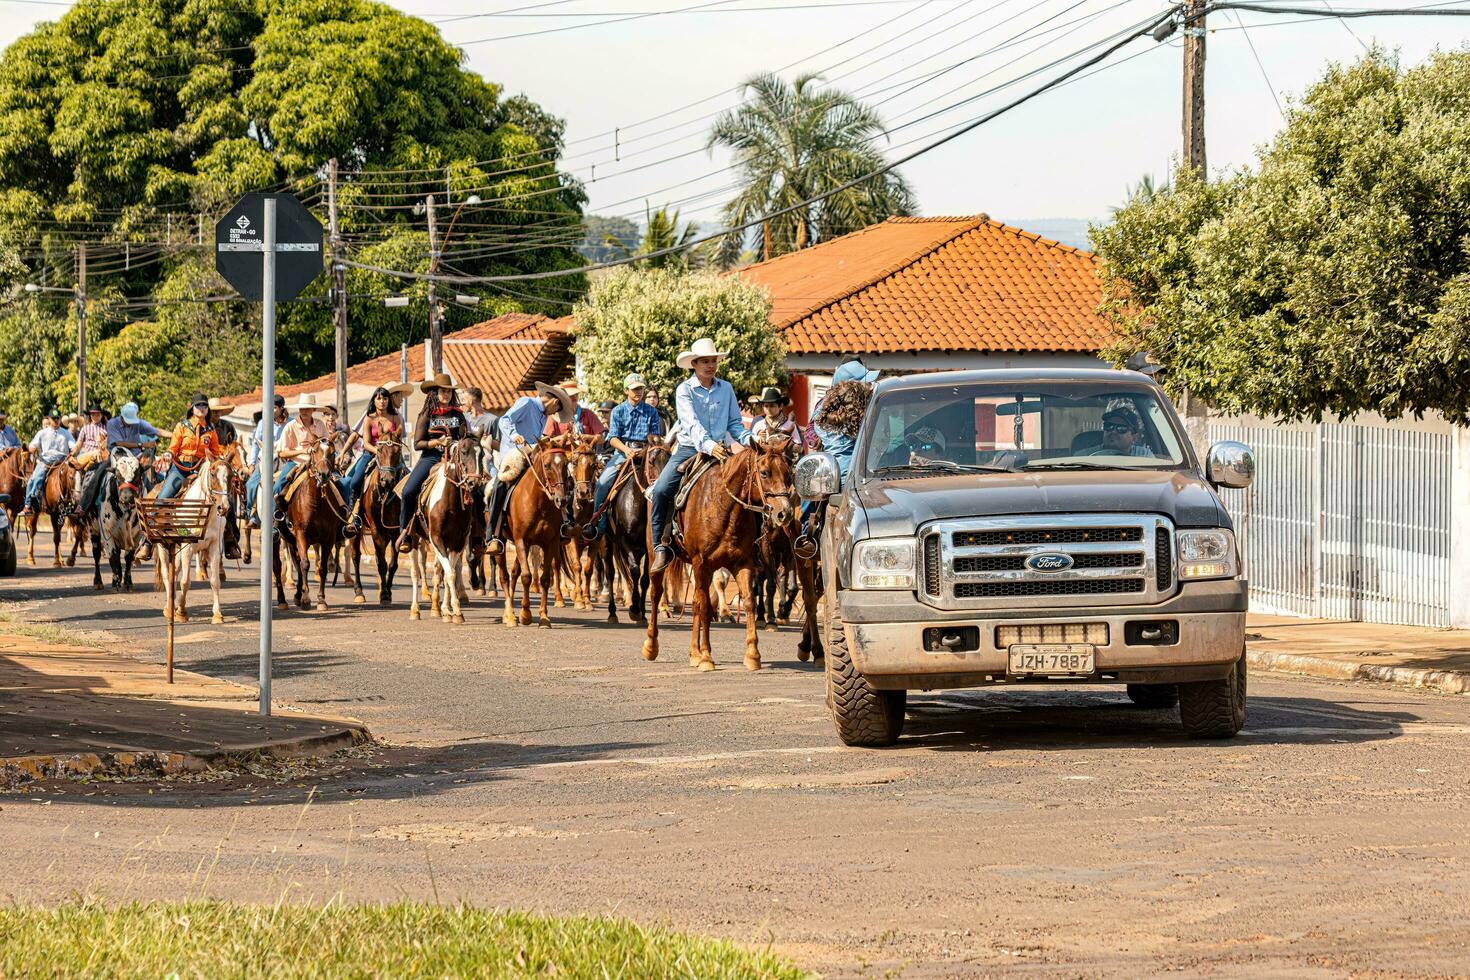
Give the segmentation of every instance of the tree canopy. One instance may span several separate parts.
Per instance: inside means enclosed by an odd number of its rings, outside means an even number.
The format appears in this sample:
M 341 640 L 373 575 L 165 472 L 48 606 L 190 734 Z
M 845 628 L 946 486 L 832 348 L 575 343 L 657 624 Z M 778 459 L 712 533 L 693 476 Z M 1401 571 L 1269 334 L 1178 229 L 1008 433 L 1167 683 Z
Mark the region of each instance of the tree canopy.
M 434 193 L 441 237 L 455 221 L 453 235 L 441 243 L 443 272 L 483 276 L 580 267 L 573 243 L 580 227 L 581 187 L 555 170 L 562 148 L 562 123 L 522 96 L 504 98 L 499 86 L 461 68 L 461 56 L 430 24 L 369 0 L 269 0 L 224 4 L 179 0 L 81 0 L 61 17 L 13 43 L 0 58 L 0 239 L 12 244 L 23 267 L 8 276 L 70 287 L 77 245 L 88 242 L 89 294 L 127 298 L 114 311 L 168 295 L 171 307 L 229 293 L 209 258 L 213 220 L 245 190 L 292 189 L 325 219 L 324 164 L 335 156 L 344 172 L 339 195 L 342 234 L 352 260 L 422 273 L 430 265 L 425 217 L 413 208 Z M 205 321 L 250 332 L 256 309 L 242 304 L 201 306 L 186 315 L 158 312 L 147 327 L 98 306 L 96 371 L 121 373 L 96 379 L 98 392 L 142 392 L 149 382 L 130 367 L 152 342 L 164 356 L 200 365 L 174 384 L 253 388 L 258 353 L 224 370 L 206 352 L 221 336 L 200 330 Z M 354 268 L 348 282 L 353 359 L 380 354 L 426 334 L 422 284 Z M 282 309 L 278 361 L 285 379 L 330 371 L 332 330 L 325 275 L 300 303 Z M 488 294 L 478 316 L 516 307 L 553 313 L 586 287 L 578 275 Z M 0 317 L 68 317 L 67 300 L 40 298 L 0 307 Z M 67 383 L 50 373 L 28 379 L 61 398 Z M 380 296 L 407 292 L 416 299 L 408 308 L 383 309 Z M 207 349 L 203 357 L 176 353 L 175 343 Z M 124 333 L 128 343 L 107 346 Z
M 676 356 L 699 337 L 708 337 L 729 354 L 720 371 L 738 392 L 750 393 L 783 380 L 784 342 L 769 323 L 770 301 L 764 291 L 735 277 L 685 272 L 676 267 L 643 269 L 623 268 L 594 282 L 585 301 L 576 307 L 577 336 L 575 350 L 594 400 L 621 399 L 625 375 L 638 371 L 666 400 L 690 373 L 677 367 Z
M 1106 307 L 1122 336 L 1108 353 L 1120 363 L 1134 352 L 1149 350 L 1166 368 L 1166 384 L 1176 392 L 1189 389 L 1224 411 L 1319 419 L 1326 413 L 1379 412 L 1389 417 L 1438 410 L 1460 425 L 1470 421 L 1470 99 L 1470 52 L 1442 53 L 1409 70 L 1376 50 L 1353 66 L 1333 68 L 1289 113 L 1285 128 L 1260 154 L 1257 165 L 1211 183 L 1182 171 L 1171 188 L 1133 197 L 1106 226 L 1092 229 L 1094 246 L 1105 261 Z

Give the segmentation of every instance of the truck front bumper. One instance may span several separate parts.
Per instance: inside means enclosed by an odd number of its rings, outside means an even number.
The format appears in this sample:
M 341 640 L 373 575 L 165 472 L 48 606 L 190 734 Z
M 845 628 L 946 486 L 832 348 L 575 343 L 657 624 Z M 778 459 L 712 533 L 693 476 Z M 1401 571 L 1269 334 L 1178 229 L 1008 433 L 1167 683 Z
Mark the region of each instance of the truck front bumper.
M 1008 674 L 1008 648 L 997 645 L 996 627 L 1071 624 L 1107 624 L 1108 643 L 1094 645 L 1096 669 L 1090 676 L 1057 678 L 1062 683 L 1175 683 L 1223 678 L 1243 653 L 1247 585 L 1243 579 L 1189 583 L 1174 597 L 1156 605 L 1070 608 L 1063 614 L 1038 609 L 1011 614 L 991 610 L 961 613 L 938 610 L 918 602 L 911 593 L 839 591 L 838 604 L 853 664 L 875 687 L 886 689 L 929 689 L 1003 683 L 1044 683 L 1053 679 L 1033 676 L 1018 678 Z M 957 631 L 967 627 L 978 628 L 978 646 L 957 651 L 925 649 L 925 630 Z M 1161 621 L 1177 623 L 1178 642 L 1162 645 L 1129 642 L 1129 624 L 1151 624 Z

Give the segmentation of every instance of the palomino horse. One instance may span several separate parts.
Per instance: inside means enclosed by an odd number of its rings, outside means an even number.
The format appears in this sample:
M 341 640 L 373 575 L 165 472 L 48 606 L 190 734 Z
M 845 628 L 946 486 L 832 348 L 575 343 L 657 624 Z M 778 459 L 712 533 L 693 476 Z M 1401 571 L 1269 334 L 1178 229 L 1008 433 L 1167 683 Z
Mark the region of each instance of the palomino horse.
M 530 593 L 535 547 L 540 553 L 540 626 L 551 626 L 547 610 L 548 598 L 561 564 L 563 552 L 560 533 L 567 480 L 567 436 L 543 438 L 534 446 L 522 447 L 528 455 L 526 471 L 522 476 L 507 500 L 506 526 L 515 550 L 513 565 L 508 563 L 505 548 L 496 559 L 506 597 L 502 622 L 509 626 L 517 625 L 513 607 L 515 581 L 519 580 L 523 588 L 519 623 L 523 625 L 531 624 Z
M 471 535 L 476 496 L 473 492 L 483 484 L 478 441 L 471 436 L 454 441 L 446 451 L 443 460 L 433 471 L 419 498 L 417 520 L 421 532 L 418 545 L 412 553 L 411 573 L 413 582 L 410 615 L 412 619 L 420 619 L 419 597 L 422 585 L 428 580 L 426 554 L 432 553 L 435 563 L 430 602 L 430 612 L 456 624 L 464 623 L 461 601 L 465 594 L 463 566 Z
M 220 456 L 201 465 L 197 474 L 176 500 L 211 503 L 203 519 L 203 529 L 198 540 L 180 547 L 175 554 L 172 566 L 167 568 L 167 556 L 162 548 L 157 549 L 155 556 L 155 589 L 161 581 L 165 594 L 165 617 L 172 604 L 177 622 L 189 622 L 187 604 L 191 575 L 191 562 L 197 558 L 200 572 L 207 576 L 212 592 L 212 623 L 224 623 L 220 601 L 224 532 L 228 511 L 232 461 L 228 456 Z
M 573 599 L 575 608 L 590 611 L 593 607 L 592 587 L 595 565 L 603 549 L 602 541 L 586 542 L 582 536 L 582 530 L 593 518 L 594 512 L 596 481 L 601 468 L 597 455 L 597 449 L 602 437 L 598 435 L 573 435 L 568 457 L 569 471 L 573 482 L 572 499 L 572 522 L 575 532 L 567 544 L 569 569 L 573 582 Z
M 333 484 L 335 472 L 333 449 L 328 442 L 318 441 L 302 464 L 307 470 L 286 507 L 286 523 L 278 537 L 279 545 L 272 560 L 277 582 L 277 602 L 281 609 L 289 609 L 284 590 L 280 549 L 286 549 L 290 558 L 298 609 L 306 609 L 308 588 L 305 577 L 309 567 L 311 547 L 317 547 L 317 595 L 315 607 L 317 611 L 327 611 L 325 588 L 329 562 L 348 516 Z M 261 492 L 270 492 L 263 485 Z
M 714 670 L 709 637 L 711 614 L 709 589 L 714 571 L 724 567 L 735 571 L 745 610 L 754 609 L 753 590 L 757 543 L 762 518 L 779 529 L 795 520 L 795 497 L 787 451 L 790 439 L 776 438 L 748 451 L 736 454 L 703 475 L 690 492 L 684 512 L 676 517 L 683 532 L 681 547 L 689 563 L 693 587 L 693 615 L 689 664 L 703 671 Z M 642 651 L 646 660 L 655 660 L 658 654 L 658 605 L 664 583 L 662 572 L 652 576 L 648 634 Z M 747 615 L 744 663 L 749 671 L 761 668 L 755 619 Z
M 64 564 L 73 567 L 88 523 L 86 515 L 81 513 L 75 493 L 77 469 L 69 458 L 49 467 L 38 506 L 27 520 L 28 542 L 27 564 L 35 565 L 34 549 L 37 527 L 42 511 L 48 515 L 54 536 L 55 554 L 53 565 L 59 568 L 62 564 L 62 529 L 68 523 L 72 525 L 74 536 L 72 551 Z
M 94 527 L 93 538 L 94 570 L 94 589 L 104 588 L 99 566 L 104 550 L 112 573 L 111 586 L 114 591 L 133 591 L 132 568 L 137 550 L 145 540 L 143 522 L 137 505 L 143 491 L 139 482 L 142 465 L 138 458 L 123 450 L 115 450 L 102 485 L 100 518 Z
M 382 441 L 375 447 L 376 463 L 366 480 L 359 505 L 362 518 L 362 532 L 349 539 L 348 545 L 356 603 L 365 602 L 361 585 L 360 562 L 364 537 L 371 540 L 379 582 L 378 601 L 381 606 L 391 605 L 393 580 L 397 571 L 399 557 L 395 544 L 400 529 L 399 522 L 400 500 L 394 488 L 406 470 L 402 443 L 394 441 Z
M 648 583 L 648 504 L 646 493 L 668 460 L 671 452 L 655 434 L 625 462 L 605 505 L 609 508 L 607 548 L 617 572 L 628 584 L 628 616 L 642 625 L 647 626 L 645 606 Z M 616 623 L 616 587 L 609 589 L 608 622 Z

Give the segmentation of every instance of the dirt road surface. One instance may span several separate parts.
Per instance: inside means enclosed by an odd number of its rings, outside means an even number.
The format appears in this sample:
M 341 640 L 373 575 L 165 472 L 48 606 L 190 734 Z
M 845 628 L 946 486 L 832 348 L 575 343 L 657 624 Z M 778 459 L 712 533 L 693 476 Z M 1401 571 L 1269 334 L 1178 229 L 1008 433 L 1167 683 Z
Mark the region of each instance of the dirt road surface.
M 638 630 L 559 610 L 554 629 L 501 627 L 483 599 L 471 605 L 466 626 L 410 622 L 405 608 L 354 607 L 339 587 L 331 613 L 289 613 L 277 621 L 276 697 L 285 703 L 362 718 L 386 746 L 317 771 L 199 783 L 52 784 L 0 798 L 4 899 L 52 901 L 84 893 L 121 898 L 208 895 L 247 900 L 420 897 L 556 911 L 607 912 L 775 947 L 824 974 L 924 977 L 1026 973 L 1039 976 L 1131 976 L 1168 970 L 1210 976 L 1454 975 L 1470 972 L 1470 700 L 1360 684 L 1253 676 L 1247 733 L 1225 744 L 1188 741 L 1171 713 L 1134 708 L 1114 689 L 999 689 L 918 696 L 910 702 L 909 735 L 892 751 L 842 748 L 825 713 L 821 669 L 796 661 L 794 632 L 762 635 L 768 670 L 745 672 L 733 628 L 715 631 L 716 673 L 700 674 L 686 667 L 687 621 L 666 633 L 665 661 L 642 662 Z M 24 570 L 3 589 L 29 615 L 161 654 L 162 620 L 153 594 L 92 593 L 89 571 Z M 179 664 L 249 684 L 256 667 L 253 571 L 229 583 L 226 625 L 197 624 L 180 628 Z

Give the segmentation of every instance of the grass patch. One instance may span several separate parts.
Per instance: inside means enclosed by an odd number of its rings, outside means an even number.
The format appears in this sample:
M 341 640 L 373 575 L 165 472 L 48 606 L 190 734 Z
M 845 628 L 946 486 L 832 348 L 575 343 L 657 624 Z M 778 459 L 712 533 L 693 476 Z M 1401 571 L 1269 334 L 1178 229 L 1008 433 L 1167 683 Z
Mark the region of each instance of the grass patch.
M 389 905 L 257 906 L 210 902 L 134 903 L 112 908 L 95 903 L 67 904 L 52 909 L 21 905 L 0 910 L 0 977 L 192 977 L 351 978 L 380 976 L 471 977 L 557 976 L 561 977 L 802 978 L 811 976 L 771 953 L 748 951 L 726 941 L 696 937 L 617 919 L 587 916 L 559 917 L 403 902 Z
M 15 612 L 0 609 L 0 634 L 23 635 L 49 644 L 91 647 L 99 646 L 98 641 L 86 635 L 53 625 L 31 622 L 21 619 Z

